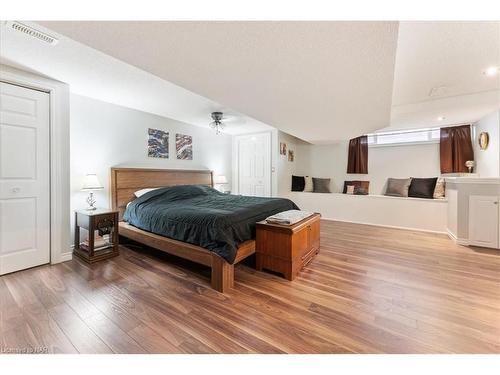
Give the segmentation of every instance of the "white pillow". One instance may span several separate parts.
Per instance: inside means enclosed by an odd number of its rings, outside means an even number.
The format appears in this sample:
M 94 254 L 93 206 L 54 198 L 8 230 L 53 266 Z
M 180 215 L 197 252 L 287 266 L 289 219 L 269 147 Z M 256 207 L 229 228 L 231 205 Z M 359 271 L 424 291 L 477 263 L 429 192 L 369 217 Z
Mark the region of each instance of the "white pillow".
M 445 179 L 440 177 L 437 181 L 433 195 L 433 198 L 436 199 L 441 199 L 445 198 Z
M 147 193 L 151 191 L 159 189 L 160 188 L 146 188 L 139 190 L 135 192 L 134 191 L 134 195 L 138 198 Z
M 313 192 L 313 182 L 312 177 L 308 176 L 305 176 L 304 179 L 305 179 L 304 192 Z

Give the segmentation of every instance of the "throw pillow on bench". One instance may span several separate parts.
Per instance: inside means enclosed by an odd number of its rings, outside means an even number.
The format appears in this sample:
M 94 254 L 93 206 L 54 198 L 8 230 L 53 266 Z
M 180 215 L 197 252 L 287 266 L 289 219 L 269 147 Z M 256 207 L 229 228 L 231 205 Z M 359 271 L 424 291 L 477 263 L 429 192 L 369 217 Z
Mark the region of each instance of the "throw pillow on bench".
M 426 199 L 437 199 L 444 198 L 445 194 L 445 184 L 444 179 L 435 177 L 433 178 L 406 178 L 402 179 L 390 178 L 387 181 L 387 186 L 385 195 L 389 196 L 423 198 Z
M 368 195 L 369 193 L 369 187 L 370 181 L 345 181 L 344 183 L 343 194 L 364 195 Z
M 313 178 L 313 192 L 320 193 L 331 193 L 330 186 L 331 179 L 329 178 Z
M 408 196 L 418 198 L 433 199 L 435 187 L 438 180 L 436 176 L 435 178 L 412 178 L 408 193 Z
M 411 182 L 411 178 L 399 179 L 393 178 L 389 178 L 387 181 L 387 186 L 385 195 L 389 196 L 404 197 L 408 197 L 408 193 Z
M 292 175 L 292 182 L 291 191 L 315 192 L 318 193 L 331 193 L 330 187 L 331 179 L 327 178 L 313 178 L 309 176 L 298 176 Z
M 304 191 L 305 184 L 305 180 L 304 176 L 296 176 L 292 175 L 292 182 L 291 191 Z

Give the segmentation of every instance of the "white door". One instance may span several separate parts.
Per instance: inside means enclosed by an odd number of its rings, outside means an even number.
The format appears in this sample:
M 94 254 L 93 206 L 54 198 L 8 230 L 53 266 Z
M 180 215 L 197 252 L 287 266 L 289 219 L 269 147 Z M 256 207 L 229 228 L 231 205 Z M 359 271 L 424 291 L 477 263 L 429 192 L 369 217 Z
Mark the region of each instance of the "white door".
M 469 198 L 469 244 L 472 245 L 495 248 L 498 248 L 498 221 L 499 213 L 498 196 L 485 196 L 471 195 Z
M 47 263 L 50 259 L 50 231 L 49 146 L 49 94 L 5 83 L 0 83 L 0 275 Z
M 262 196 L 267 197 L 271 195 L 271 133 L 260 133 L 251 135 L 237 136 L 238 163 L 238 186 L 239 194 L 253 196 Z

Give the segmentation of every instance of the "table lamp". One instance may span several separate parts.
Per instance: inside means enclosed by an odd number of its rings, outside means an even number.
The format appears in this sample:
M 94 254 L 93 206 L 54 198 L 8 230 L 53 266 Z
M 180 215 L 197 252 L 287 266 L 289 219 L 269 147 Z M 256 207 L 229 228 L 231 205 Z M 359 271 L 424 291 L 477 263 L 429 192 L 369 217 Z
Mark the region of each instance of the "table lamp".
M 226 177 L 227 176 L 222 175 L 218 175 L 214 177 L 214 184 L 220 186 L 225 185 L 229 182 L 228 181 Z

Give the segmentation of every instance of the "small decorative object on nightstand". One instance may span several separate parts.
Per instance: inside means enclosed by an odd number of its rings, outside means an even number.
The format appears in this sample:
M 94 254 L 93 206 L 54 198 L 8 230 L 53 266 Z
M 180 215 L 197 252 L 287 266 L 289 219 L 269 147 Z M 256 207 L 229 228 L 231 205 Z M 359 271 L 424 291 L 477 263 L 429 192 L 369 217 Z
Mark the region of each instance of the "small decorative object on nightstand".
M 83 210 L 75 212 L 75 239 L 74 254 L 89 263 L 91 263 L 119 255 L 118 238 L 118 211 L 114 211 L 105 209 L 95 209 L 93 210 Z M 80 233 L 81 229 L 85 230 L 87 235 L 82 241 Z
M 472 174 L 472 169 L 473 169 L 475 165 L 475 161 L 471 160 L 467 160 L 469 161 L 466 161 L 465 165 L 468 169 L 470 174 L 471 172 Z
M 283 274 L 286 279 L 293 280 L 302 269 L 305 268 L 320 251 L 320 214 L 316 213 L 292 225 L 285 225 L 271 224 L 264 221 L 256 223 L 256 266 L 259 271 L 265 269 Z
M 104 188 L 99 181 L 96 174 L 87 174 L 84 179 L 84 181 L 82 189 L 84 191 L 89 191 L 89 195 L 86 200 L 88 204 L 87 210 L 92 211 L 96 209 L 95 205 L 96 201 L 93 195 L 93 191 L 97 190 L 101 190 Z

